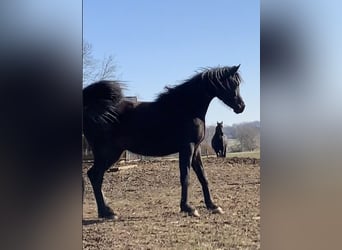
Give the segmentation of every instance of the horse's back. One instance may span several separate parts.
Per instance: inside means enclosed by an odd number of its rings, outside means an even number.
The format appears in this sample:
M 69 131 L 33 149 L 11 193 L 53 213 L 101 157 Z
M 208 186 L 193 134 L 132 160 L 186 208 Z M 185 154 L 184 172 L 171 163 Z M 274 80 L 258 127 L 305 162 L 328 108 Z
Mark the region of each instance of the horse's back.
M 193 119 L 183 120 L 173 116 L 168 113 L 154 102 L 148 102 L 132 103 L 128 101 L 122 101 L 118 108 L 118 125 L 112 129 L 111 140 L 112 138 L 114 146 L 139 154 L 149 156 L 163 156 L 179 152 L 181 146 L 190 141 L 199 141 L 204 135 L 204 121 L 203 126 L 199 126 Z

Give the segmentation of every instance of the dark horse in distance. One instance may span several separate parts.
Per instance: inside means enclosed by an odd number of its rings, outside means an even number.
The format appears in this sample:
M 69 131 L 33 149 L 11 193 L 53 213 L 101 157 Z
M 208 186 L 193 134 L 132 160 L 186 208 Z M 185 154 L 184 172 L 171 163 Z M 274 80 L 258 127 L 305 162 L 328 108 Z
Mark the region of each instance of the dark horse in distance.
M 215 133 L 212 139 L 211 144 L 212 142 L 212 147 L 214 150 L 218 158 L 219 157 L 226 157 L 227 143 L 227 139 L 223 132 L 223 122 L 217 122 L 217 127 L 216 125 Z
M 181 192 L 180 210 L 191 215 L 199 216 L 198 211 L 188 204 L 188 189 L 190 167 L 194 170 L 202 187 L 206 208 L 215 213 L 223 213 L 222 209 L 214 203 L 211 197 L 201 158 L 200 144 L 205 137 L 205 118 L 208 107 L 213 98 L 217 97 L 234 110 L 237 114 L 243 112 L 245 105 L 240 95 L 239 89 L 241 77 L 238 71 L 240 65 L 229 67 L 207 68 L 175 87 L 167 87 L 164 93 L 161 93 L 155 101 L 134 103 L 124 99 L 121 88 L 120 83 L 113 81 L 101 81 L 87 86 L 83 91 L 83 132 L 92 149 L 94 157 L 94 163 L 87 173 L 93 188 L 98 210 L 98 216 L 105 218 L 116 218 L 114 212 L 105 202 L 102 192 L 102 184 L 105 171 L 118 161 L 123 151 L 128 150 L 137 154 L 149 156 L 163 156 L 179 152 L 179 161 Z

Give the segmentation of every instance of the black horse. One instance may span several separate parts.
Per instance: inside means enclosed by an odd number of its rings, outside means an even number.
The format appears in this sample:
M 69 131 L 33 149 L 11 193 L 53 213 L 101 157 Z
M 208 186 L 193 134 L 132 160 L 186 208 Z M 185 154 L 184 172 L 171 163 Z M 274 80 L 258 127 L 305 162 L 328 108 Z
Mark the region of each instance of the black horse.
M 219 157 L 226 157 L 227 143 L 227 139 L 223 132 L 223 122 L 217 122 L 217 127 L 216 125 L 215 133 L 212 139 L 211 144 L 212 142 L 212 147 L 214 150 L 218 158 Z
M 150 156 L 163 156 L 179 152 L 179 160 L 181 191 L 181 197 L 180 206 L 181 210 L 195 216 L 199 216 L 198 211 L 188 204 L 189 173 L 191 166 L 195 172 L 202 187 L 206 207 L 214 213 L 223 213 L 222 209 L 213 202 L 210 193 L 201 158 L 200 144 L 205 137 L 205 118 L 208 107 L 213 98 L 217 97 L 234 110 L 237 114 L 243 112 L 245 105 L 240 95 L 239 88 L 241 77 L 238 71 L 240 65 L 229 67 L 208 68 L 198 73 L 178 86 L 167 87 L 164 93 L 160 94 L 155 101 L 135 103 L 123 99 L 120 83 L 112 81 L 101 81 L 87 86 L 83 91 L 83 129 L 85 137 L 92 148 L 94 159 L 94 164 L 87 173 L 92 185 L 97 205 L 99 217 L 108 218 L 116 218 L 114 212 L 105 202 L 101 189 L 105 171 L 118 161 L 123 151 L 128 150 L 134 153 Z

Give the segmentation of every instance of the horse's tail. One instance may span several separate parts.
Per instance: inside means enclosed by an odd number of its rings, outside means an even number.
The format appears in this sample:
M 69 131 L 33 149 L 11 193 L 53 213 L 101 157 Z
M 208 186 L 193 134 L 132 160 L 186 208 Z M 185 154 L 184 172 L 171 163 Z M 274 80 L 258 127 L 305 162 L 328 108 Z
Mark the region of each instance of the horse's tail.
M 123 98 L 122 90 L 119 82 L 113 81 L 100 81 L 90 85 L 83 89 L 83 129 L 85 134 L 94 133 L 98 133 L 99 129 L 103 131 L 115 124 L 118 123 L 118 106 L 120 102 Z

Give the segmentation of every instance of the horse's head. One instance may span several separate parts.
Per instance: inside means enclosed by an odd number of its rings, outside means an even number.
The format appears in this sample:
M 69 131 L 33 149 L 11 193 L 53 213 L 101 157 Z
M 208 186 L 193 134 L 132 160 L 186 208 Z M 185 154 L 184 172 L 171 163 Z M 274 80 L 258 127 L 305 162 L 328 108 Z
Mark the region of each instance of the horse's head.
M 239 87 L 242 80 L 240 75 L 238 72 L 240 65 L 236 66 L 230 67 L 224 67 L 211 70 L 206 73 L 209 81 L 212 86 L 213 94 L 217 97 L 227 105 L 233 109 L 235 113 L 242 113 L 245 108 L 245 103 L 240 95 L 240 91 Z
M 216 133 L 222 136 L 223 134 L 223 121 L 221 122 L 217 122 L 216 131 Z

